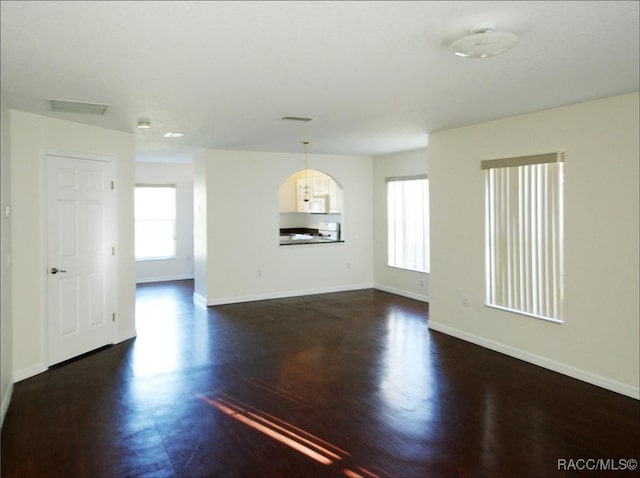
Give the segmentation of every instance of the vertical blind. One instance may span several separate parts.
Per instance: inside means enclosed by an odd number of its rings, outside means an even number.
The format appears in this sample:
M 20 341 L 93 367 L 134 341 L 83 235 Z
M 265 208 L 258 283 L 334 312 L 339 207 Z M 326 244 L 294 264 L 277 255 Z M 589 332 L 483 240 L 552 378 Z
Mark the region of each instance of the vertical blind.
M 542 155 L 486 161 L 481 162 L 486 178 L 486 290 L 487 304 L 539 317 L 558 321 L 562 321 L 563 277 L 563 153 L 552 153 Z
M 429 193 L 426 175 L 406 177 L 387 178 L 388 240 L 388 266 L 402 268 L 422 272 L 429 272 L 429 210 L 428 203 Z

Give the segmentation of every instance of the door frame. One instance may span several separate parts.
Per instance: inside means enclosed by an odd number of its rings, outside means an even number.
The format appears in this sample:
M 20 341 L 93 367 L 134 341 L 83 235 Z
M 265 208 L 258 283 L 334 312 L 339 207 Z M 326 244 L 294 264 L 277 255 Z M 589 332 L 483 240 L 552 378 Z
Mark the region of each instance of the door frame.
M 48 278 L 49 270 L 48 243 L 48 215 L 49 211 L 48 204 L 48 176 L 47 172 L 48 158 L 66 158 L 80 160 L 105 162 L 110 166 L 112 178 L 115 182 L 117 175 L 117 162 L 113 156 L 107 155 L 61 150 L 43 149 L 41 155 L 40 169 L 41 173 L 40 189 L 41 203 L 41 229 L 43 233 L 43 239 L 40 243 L 40 252 L 43 259 L 43 271 L 40 282 L 40 288 L 43 306 L 42 335 L 42 353 L 44 370 L 49 369 L 49 341 L 48 336 L 50 319 L 49 314 Z M 117 276 L 117 265 L 116 256 L 112 255 L 108 263 L 107 278 L 111 291 L 111 308 L 118 318 L 119 314 L 118 305 L 118 289 L 115 284 Z M 118 219 L 117 198 L 115 194 L 110 197 L 109 206 L 110 221 L 112 225 L 109 240 L 117 252 L 118 248 Z M 112 323 L 110 340 L 113 345 L 118 342 L 119 331 L 118 322 Z

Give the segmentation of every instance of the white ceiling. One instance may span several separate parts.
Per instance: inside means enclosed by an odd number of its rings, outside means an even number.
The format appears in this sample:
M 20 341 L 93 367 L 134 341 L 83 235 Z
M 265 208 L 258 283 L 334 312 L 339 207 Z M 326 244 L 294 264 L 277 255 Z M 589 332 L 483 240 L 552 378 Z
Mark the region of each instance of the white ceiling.
M 374 155 L 426 147 L 429 132 L 639 90 L 639 1 L 492 1 L 353 1 L 212 2 L 200 1 L 93 1 L 48 2 L 1 1 L 1 92 L 10 108 L 135 133 L 137 160 L 187 162 L 193 152 L 203 149 L 220 149 L 301 152 L 301 140 L 310 140 L 309 152 Z M 455 57 L 446 46 L 478 24 L 487 24 L 520 37 L 520 44 L 506 54 L 482 60 Z M 105 117 L 48 112 L 46 98 L 109 103 Z M 315 117 L 311 123 L 290 123 L 279 119 L 286 115 Z M 154 128 L 145 131 L 135 128 L 138 119 L 150 119 Z M 185 132 L 183 139 L 163 139 L 167 131 Z

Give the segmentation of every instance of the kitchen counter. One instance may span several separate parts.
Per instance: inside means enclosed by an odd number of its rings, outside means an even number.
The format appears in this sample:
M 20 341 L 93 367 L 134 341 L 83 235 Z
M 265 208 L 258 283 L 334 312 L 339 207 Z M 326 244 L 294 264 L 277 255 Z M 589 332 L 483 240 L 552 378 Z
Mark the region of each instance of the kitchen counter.
M 291 245 L 314 244 L 340 243 L 345 241 L 321 237 L 314 237 L 294 238 L 289 235 L 285 236 L 280 236 L 280 245 Z
M 324 235 L 317 229 L 302 227 L 294 227 L 290 228 L 286 228 L 280 229 L 280 246 L 292 246 L 302 244 L 326 244 L 334 242 L 345 242 L 338 239 L 336 239 L 337 235 Z
M 321 244 L 345 242 L 342 240 L 338 239 L 338 235 L 332 231 L 326 232 L 311 228 L 280 228 L 280 245 L 291 245 L 314 244 Z

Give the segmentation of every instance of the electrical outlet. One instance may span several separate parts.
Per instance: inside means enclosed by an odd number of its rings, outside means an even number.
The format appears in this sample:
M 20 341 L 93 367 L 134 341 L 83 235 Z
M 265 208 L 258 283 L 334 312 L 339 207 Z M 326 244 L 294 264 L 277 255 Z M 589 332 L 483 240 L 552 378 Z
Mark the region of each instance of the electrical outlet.
M 424 279 L 420 279 L 420 286 L 423 287 L 424 287 Z
M 470 301 L 468 297 L 464 296 L 462 299 L 462 304 L 464 307 L 468 307 L 470 303 Z

